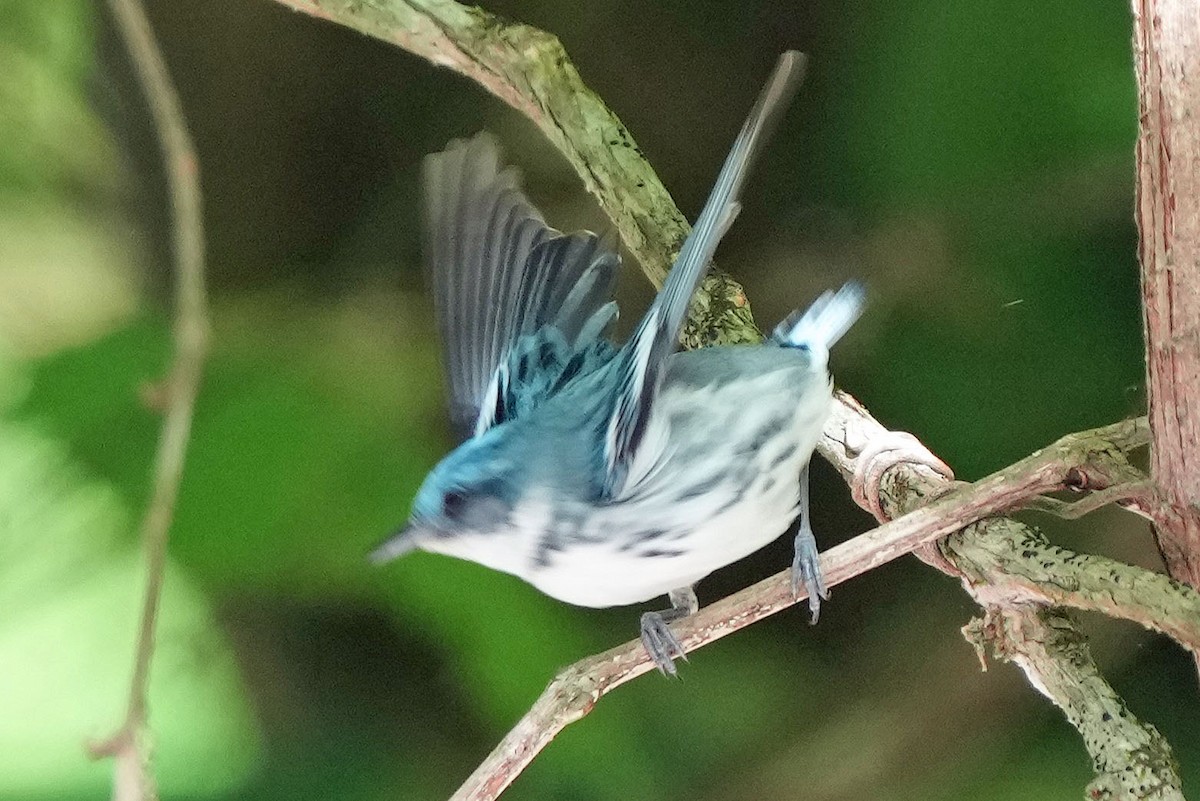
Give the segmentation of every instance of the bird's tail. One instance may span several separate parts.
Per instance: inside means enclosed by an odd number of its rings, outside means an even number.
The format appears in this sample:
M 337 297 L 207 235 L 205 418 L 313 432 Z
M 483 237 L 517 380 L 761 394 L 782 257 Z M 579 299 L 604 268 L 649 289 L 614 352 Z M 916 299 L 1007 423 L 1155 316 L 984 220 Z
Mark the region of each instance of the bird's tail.
M 771 339 L 782 346 L 806 349 L 816 353 L 826 353 L 849 329 L 860 316 L 865 300 L 865 289 L 861 283 L 852 280 L 835 292 L 827 291 L 815 300 L 807 310 L 795 310 L 774 329 Z

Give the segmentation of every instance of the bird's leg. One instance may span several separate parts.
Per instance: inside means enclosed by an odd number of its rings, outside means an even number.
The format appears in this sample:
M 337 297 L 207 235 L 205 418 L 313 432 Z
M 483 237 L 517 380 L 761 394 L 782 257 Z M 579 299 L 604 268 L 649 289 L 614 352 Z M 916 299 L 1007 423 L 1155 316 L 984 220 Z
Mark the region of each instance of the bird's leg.
M 810 465 L 806 464 L 801 474 L 798 524 L 794 542 L 794 555 L 791 574 L 791 588 L 794 596 L 798 596 L 802 585 L 806 589 L 811 613 L 811 623 L 815 624 L 818 620 L 821 601 L 830 597 L 820 567 L 817 547 L 811 524 L 809 487 L 810 483 Z
M 687 657 L 681 644 L 670 629 L 669 624 L 696 612 L 700 606 L 692 586 L 670 591 L 668 597 L 673 608 L 659 612 L 647 612 L 642 615 L 640 625 L 641 639 L 652 661 L 663 675 L 677 676 L 677 669 L 673 660 L 675 655 L 687 662 Z

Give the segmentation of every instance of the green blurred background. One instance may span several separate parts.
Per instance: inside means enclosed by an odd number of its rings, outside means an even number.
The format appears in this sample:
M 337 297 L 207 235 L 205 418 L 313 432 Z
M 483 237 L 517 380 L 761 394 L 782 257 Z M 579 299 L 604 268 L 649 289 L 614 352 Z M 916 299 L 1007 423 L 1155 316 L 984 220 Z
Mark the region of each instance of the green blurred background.
M 450 794 L 564 664 L 633 637 L 639 609 L 579 610 L 549 600 L 515 579 L 424 554 L 379 571 L 364 564 L 366 549 L 402 520 L 421 476 L 449 446 L 428 302 L 420 287 L 417 176 L 422 155 L 485 127 L 497 132 L 554 224 L 606 227 L 574 175 L 526 121 L 465 80 L 384 45 L 259 0 L 148 4 L 200 151 L 205 192 L 215 337 L 177 516 L 151 701 L 158 778 L 167 799 L 438 799 Z M 755 92 L 781 49 L 797 47 L 812 55 L 810 78 L 757 171 L 719 261 L 746 283 L 762 326 L 851 275 L 869 283 L 870 311 L 834 355 L 837 378 L 890 426 L 915 432 L 969 480 L 1002 466 L 1062 434 L 1141 412 L 1144 396 L 1132 201 L 1136 109 L 1127 5 L 1115 0 L 818 3 L 597 0 L 584 4 L 503 0 L 488 8 L 559 34 L 585 78 L 621 116 L 687 215 L 694 216 Z M 158 420 L 143 399 L 168 359 L 170 266 L 163 175 L 145 108 L 107 19 L 89 2 L 0 1 L 0 584 L 0 799 L 104 798 L 111 766 L 86 762 L 82 742 L 109 733 L 122 712 L 143 577 L 134 530 L 145 501 Z M 590 717 L 567 730 L 509 790 L 511 799 L 1027 799 L 1080 797 L 1091 769 L 1076 735 L 1009 665 L 984 672 L 957 630 L 979 611 L 955 583 L 908 558 L 838 587 L 815 628 L 794 610 L 696 653 L 679 683 L 648 676 L 608 696 Z M 1192 663 L 1171 643 L 1129 625 L 1082 619 L 1109 680 L 1173 742 L 1189 787 L 1200 785 L 1200 707 Z M 1159 568 L 1148 530 L 1130 517 L 1105 512 L 1071 525 L 1033 517 L 1059 543 Z M 816 467 L 817 535 L 827 547 L 870 526 L 831 469 Z M 789 563 L 783 541 L 703 582 L 702 603 L 723 596 Z M 620 287 L 628 326 L 650 293 L 631 263 Z

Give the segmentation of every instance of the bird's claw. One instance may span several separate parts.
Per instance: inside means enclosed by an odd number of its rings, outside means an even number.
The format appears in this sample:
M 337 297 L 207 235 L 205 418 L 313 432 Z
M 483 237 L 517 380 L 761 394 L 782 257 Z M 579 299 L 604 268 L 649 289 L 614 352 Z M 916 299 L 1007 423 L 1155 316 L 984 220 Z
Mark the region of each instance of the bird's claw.
M 811 529 L 806 525 L 802 525 L 795 538 L 795 547 L 791 573 L 791 589 L 794 597 L 800 598 L 802 588 L 807 592 L 811 614 L 811 623 L 815 624 L 819 617 L 821 601 L 829 598 L 829 591 L 825 584 L 824 578 L 821 570 L 816 542 Z
M 675 657 L 688 661 L 685 651 L 660 612 L 647 612 L 642 615 L 640 625 L 642 643 L 654 664 L 662 675 L 678 678 L 678 672 L 674 661 Z

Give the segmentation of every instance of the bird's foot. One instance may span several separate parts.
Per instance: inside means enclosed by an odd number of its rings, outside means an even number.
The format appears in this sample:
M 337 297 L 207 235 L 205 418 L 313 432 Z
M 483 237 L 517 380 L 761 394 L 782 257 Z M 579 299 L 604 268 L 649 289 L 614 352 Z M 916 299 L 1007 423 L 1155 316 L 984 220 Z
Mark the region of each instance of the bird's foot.
M 800 598 L 802 588 L 807 594 L 811 616 L 811 623 L 815 624 L 819 617 L 821 601 L 829 598 L 829 591 L 826 586 L 820 565 L 816 542 L 812 531 L 805 520 L 801 524 L 794 543 L 794 556 L 791 573 L 791 588 L 794 597 Z
M 641 640 L 655 666 L 664 676 L 677 677 L 678 673 L 674 660 L 675 657 L 688 661 L 685 651 L 678 639 L 670 629 L 664 614 L 670 616 L 675 610 L 669 610 L 665 613 L 655 612 L 644 613 L 641 618 Z
M 668 596 L 673 608 L 660 612 L 648 612 L 642 615 L 640 627 L 642 642 L 653 663 L 664 676 L 678 677 L 677 668 L 674 661 L 676 657 L 688 662 L 684 648 L 668 625 L 696 612 L 699 606 L 694 590 L 689 586 L 669 592 Z

